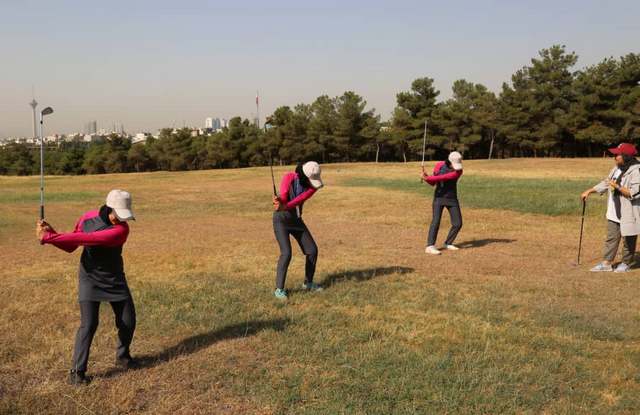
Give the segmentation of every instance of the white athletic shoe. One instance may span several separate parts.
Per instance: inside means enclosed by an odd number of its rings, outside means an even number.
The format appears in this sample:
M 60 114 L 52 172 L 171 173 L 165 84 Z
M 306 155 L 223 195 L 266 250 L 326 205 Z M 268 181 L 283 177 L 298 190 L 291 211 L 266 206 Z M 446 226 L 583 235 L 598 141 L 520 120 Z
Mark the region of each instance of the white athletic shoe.
M 440 255 L 441 253 L 436 247 L 432 245 L 433 246 L 427 246 L 425 250 L 425 254 L 426 253 L 434 255 Z
M 605 264 L 603 261 L 592 268 L 589 270 L 592 272 L 611 272 L 614 270 L 611 264 Z
M 449 244 L 445 245 L 445 249 L 448 250 L 455 251 L 460 250 L 460 248 L 456 246 L 451 244 L 452 245 L 447 245 Z

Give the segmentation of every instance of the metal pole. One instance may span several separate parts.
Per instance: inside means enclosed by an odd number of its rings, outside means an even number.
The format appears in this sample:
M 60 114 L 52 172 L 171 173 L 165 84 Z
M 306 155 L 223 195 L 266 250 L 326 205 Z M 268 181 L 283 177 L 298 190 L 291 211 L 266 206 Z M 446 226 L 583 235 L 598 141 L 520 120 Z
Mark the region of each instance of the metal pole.
M 260 120 L 259 101 L 259 91 L 256 91 L 256 125 L 259 129 L 260 127 Z
M 585 217 L 586 205 L 586 199 L 583 200 L 582 215 L 580 231 L 579 244 L 577 260 L 577 265 L 580 265 L 581 248 L 583 236 L 584 221 Z
M 428 122 L 425 118 L 425 124 L 424 128 L 423 141 L 422 154 L 422 158 L 421 167 L 422 173 L 424 176 L 425 170 L 424 171 L 425 160 L 426 145 L 427 127 L 427 122 Z M 421 178 L 421 182 L 425 181 L 424 180 L 422 176 Z
M 40 139 L 40 219 L 44 221 L 44 147 L 43 124 L 43 116 L 41 113 L 40 118 L 40 133 L 39 131 Z
M 425 120 L 424 132 L 423 137 L 422 159 L 422 164 L 421 164 L 423 172 L 424 170 L 425 158 L 426 146 L 427 126 L 427 120 Z
M 491 160 L 493 151 L 495 134 L 492 128 L 491 131 L 491 139 L 489 153 L 488 159 Z
M 279 199 L 276 188 L 275 180 L 273 168 L 273 161 L 272 156 L 270 151 L 269 153 L 270 163 L 271 179 L 272 177 L 273 194 L 274 196 Z

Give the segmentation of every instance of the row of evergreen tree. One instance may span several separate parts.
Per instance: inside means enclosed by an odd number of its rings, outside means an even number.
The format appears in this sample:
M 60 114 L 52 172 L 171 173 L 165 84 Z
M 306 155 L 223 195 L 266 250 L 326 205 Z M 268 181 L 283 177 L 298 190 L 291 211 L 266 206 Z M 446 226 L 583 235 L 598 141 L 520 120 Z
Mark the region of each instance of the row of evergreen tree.
M 397 104 L 389 121 L 384 122 L 359 94 L 349 91 L 337 97 L 320 96 L 313 103 L 279 107 L 269 118 L 264 130 L 239 117 L 231 119 L 227 128 L 219 132 L 194 136 L 190 129 L 162 129 L 158 137 L 137 145 L 114 135 L 100 143 L 69 142 L 46 150 L 45 168 L 49 174 L 80 174 L 164 170 L 189 170 L 267 165 L 271 157 L 277 163 L 292 163 L 304 159 L 315 159 L 321 162 L 382 161 L 417 160 L 421 157 L 423 134 L 427 133 L 427 158 L 441 157 L 451 150 L 459 150 L 467 158 L 530 156 L 600 156 L 604 149 L 621 141 L 638 142 L 640 138 L 640 54 L 631 53 L 618 59 L 607 58 L 595 65 L 575 71 L 578 58 L 575 53 L 568 53 L 564 46 L 556 45 L 544 50 L 526 66 L 516 72 L 497 95 L 481 84 L 460 80 L 454 81 L 451 99 L 441 101 L 433 80 L 427 77 L 414 80 L 409 91 L 397 93 Z M 37 148 L 12 143 L 0 149 L 0 174 L 35 174 L 39 169 Z

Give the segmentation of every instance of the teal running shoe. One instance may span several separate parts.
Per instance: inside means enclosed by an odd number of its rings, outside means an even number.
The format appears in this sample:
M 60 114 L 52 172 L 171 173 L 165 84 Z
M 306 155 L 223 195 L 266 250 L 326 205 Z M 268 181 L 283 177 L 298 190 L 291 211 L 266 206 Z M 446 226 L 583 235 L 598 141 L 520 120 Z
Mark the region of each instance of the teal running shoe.
M 309 291 L 322 291 L 323 289 L 323 287 L 315 283 L 311 282 L 312 283 L 305 283 L 307 282 L 303 283 L 302 288 Z

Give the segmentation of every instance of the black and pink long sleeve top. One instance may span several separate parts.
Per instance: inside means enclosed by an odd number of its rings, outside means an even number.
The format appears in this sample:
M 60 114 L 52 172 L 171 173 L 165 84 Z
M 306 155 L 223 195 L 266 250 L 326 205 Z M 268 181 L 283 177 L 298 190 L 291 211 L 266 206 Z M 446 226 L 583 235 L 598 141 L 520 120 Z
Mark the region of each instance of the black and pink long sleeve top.
M 125 222 L 112 224 L 107 214 L 98 210 L 93 210 L 84 214 L 77 222 L 73 232 L 66 233 L 46 232 L 41 240 L 41 244 L 50 244 L 67 252 L 73 252 L 80 246 L 84 247 L 81 257 L 79 271 L 79 301 L 120 301 L 129 298 L 130 294 L 125 277 L 122 253 L 122 248 L 127 239 L 129 232 L 129 225 Z
M 431 176 L 424 175 L 423 178 L 429 185 L 435 186 L 434 200 L 438 199 L 439 200 L 446 201 L 454 203 L 458 203 L 457 190 L 457 182 L 463 174 L 463 170 L 455 170 L 447 165 L 444 161 L 441 161 L 436 164 L 433 170 L 433 175 Z
M 304 203 L 316 193 L 317 189 L 312 187 L 306 188 L 302 186 L 297 173 L 291 172 L 284 175 L 281 182 L 279 195 L 280 202 L 285 208 L 285 210 L 291 212 L 295 211 L 297 217 L 301 217 Z

